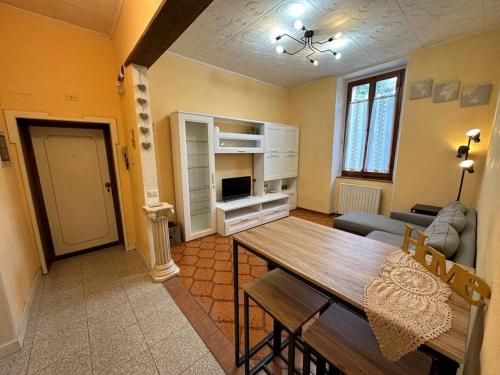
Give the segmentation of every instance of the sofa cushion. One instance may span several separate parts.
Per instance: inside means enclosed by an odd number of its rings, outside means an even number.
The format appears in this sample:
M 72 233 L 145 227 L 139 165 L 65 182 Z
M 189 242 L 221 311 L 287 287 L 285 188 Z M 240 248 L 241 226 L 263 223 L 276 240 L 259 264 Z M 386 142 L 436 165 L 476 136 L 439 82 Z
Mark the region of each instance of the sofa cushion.
M 373 231 L 370 233 L 365 237 L 391 245 L 395 246 L 400 248 L 403 243 L 404 236 L 399 235 L 381 231 Z
M 405 222 L 389 218 L 385 216 L 357 211 L 352 211 L 334 219 L 334 227 L 343 230 L 359 234 L 365 236 L 374 231 L 381 231 L 403 236 L 405 232 Z M 417 225 L 413 225 L 414 228 L 413 235 L 416 238 L 418 231 L 424 231 L 426 228 Z
M 477 221 L 477 212 L 473 209 L 468 209 L 466 215 L 467 224 L 460 234 L 460 243 L 457 251 L 454 256 L 453 260 L 457 263 L 465 265 L 471 267 L 475 268 L 476 250 L 476 243 Z
M 435 221 L 425 230 L 424 234 L 429 237 L 426 238 L 425 244 L 432 247 L 438 251 L 444 254 L 447 259 L 450 259 L 456 252 L 458 248 L 460 240 L 459 236 L 456 230 L 449 224 L 441 222 Z
M 451 209 L 455 210 L 456 209 L 457 209 L 463 213 L 464 214 L 466 214 L 467 210 L 467 209 L 461 202 L 457 201 L 451 201 L 453 202 L 449 202 L 441 211 Z
M 460 210 L 456 209 L 444 209 L 439 212 L 434 222 L 438 222 L 445 223 L 451 225 L 459 234 L 463 230 L 466 224 L 466 218 L 464 214 Z

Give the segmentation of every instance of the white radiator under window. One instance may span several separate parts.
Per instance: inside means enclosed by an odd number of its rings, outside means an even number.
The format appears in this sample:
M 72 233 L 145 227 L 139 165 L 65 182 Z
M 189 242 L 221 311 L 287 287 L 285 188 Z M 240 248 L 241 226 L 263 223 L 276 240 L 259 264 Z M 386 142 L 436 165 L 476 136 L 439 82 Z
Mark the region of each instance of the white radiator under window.
M 350 211 L 359 211 L 378 214 L 379 210 L 381 193 L 382 188 L 376 187 L 342 183 L 340 185 L 340 196 L 338 213 L 343 214 Z

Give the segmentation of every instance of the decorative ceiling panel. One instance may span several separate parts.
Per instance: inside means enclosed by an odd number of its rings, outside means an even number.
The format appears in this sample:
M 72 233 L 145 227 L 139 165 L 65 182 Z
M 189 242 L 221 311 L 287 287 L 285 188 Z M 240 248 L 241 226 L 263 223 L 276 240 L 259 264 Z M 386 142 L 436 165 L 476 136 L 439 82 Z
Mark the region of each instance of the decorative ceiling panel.
M 405 56 L 414 51 L 433 44 L 500 27 L 500 0 L 283 0 L 215 0 L 170 48 L 172 52 L 283 87 L 290 87 L 330 75 L 341 75 L 392 59 Z M 276 35 L 287 33 L 299 39 L 303 34 L 292 27 L 296 19 L 301 20 L 307 28 L 315 30 L 315 40 L 325 40 L 339 32 L 343 35 L 331 43 L 330 48 L 343 54 L 339 61 L 330 54 L 314 55 L 320 65 L 314 66 L 304 57 L 309 53 L 305 50 L 295 55 L 277 54 L 271 41 Z M 284 38 L 278 42 L 288 51 L 295 51 L 301 46 Z
M 108 35 L 112 35 L 121 10 L 122 0 L 0 0 L 0 2 L 35 13 L 50 17 L 79 26 Z

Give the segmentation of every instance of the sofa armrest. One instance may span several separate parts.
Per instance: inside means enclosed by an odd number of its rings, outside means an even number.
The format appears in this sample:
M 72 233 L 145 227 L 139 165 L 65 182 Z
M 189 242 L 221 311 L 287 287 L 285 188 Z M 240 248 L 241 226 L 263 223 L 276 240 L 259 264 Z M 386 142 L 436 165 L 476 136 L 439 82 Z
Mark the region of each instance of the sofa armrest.
M 432 222 L 436 218 L 433 216 L 420 214 L 403 212 L 391 212 L 389 216 L 393 219 L 405 222 L 411 224 L 418 225 L 424 227 L 428 227 Z

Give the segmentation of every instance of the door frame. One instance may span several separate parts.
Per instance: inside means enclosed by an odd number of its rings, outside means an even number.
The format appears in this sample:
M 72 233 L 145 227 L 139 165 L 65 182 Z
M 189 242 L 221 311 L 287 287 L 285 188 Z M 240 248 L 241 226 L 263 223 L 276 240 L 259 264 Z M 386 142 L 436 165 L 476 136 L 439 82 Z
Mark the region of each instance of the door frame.
M 21 135 L 19 131 L 19 126 L 25 126 L 22 120 L 41 120 L 57 122 L 69 122 L 76 126 L 81 125 L 83 129 L 90 124 L 107 126 L 111 140 L 111 149 L 112 155 L 107 155 L 112 159 L 110 165 L 110 174 L 113 174 L 116 182 L 116 194 L 118 203 L 119 213 L 115 212 L 117 217 L 117 229 L 121 235 L 119 235 L 123 240 L 126 250 L 131 250 L 134 248 L 129 245 L 124 214 L 124 201 L 122 193 L 122 185 L 120 177 L 120 170 L 118 160 L 120 153 L 119 149 L 121 146 L 119 142 L 116 120 L 112 118 L 82 116 L 81 118 L 73 118 L 52 116 L 48 113 L 5 110 L 3 110 L 6 123 L 9 142 L 15 146 L 21 174 L 22 181 L 26 195 L 32 225 L 34 231 L 35 243 L 38 253 L 41 267 L 44 274 L 48 273 L 41 233 L 41 229 L 38 221 L 35 206 L 35 201 L 32 192 L 28 171 L 28 166 L 21 139 Z M 121 229 L 118 223 L 121 222 Z

